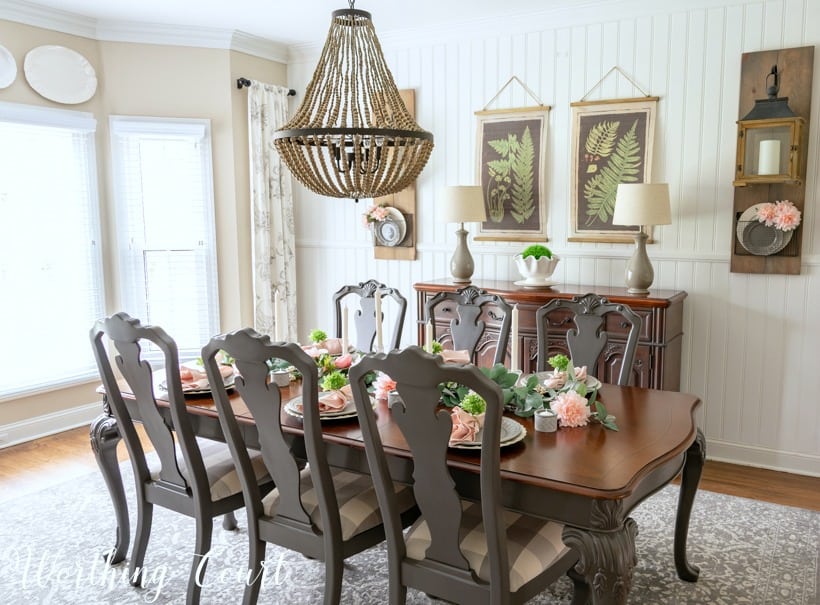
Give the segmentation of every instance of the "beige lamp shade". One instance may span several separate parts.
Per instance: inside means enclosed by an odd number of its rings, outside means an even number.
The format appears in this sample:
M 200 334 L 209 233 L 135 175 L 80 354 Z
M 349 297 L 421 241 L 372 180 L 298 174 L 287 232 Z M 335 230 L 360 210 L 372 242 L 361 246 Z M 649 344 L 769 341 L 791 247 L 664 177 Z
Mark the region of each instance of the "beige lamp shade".
M 615 225 L 662 225 L 671 224 L 671 214 L 668 184 L 664 183 L 636 183 L 634 184 L 619 184 L 617 188 L 615 205 L 612 222 Z
M 439 219 L 444 222 L 454 223 L 473 222 L 482 222 L 486 220 L 486 213 L 481 186 L 449 186 L 444 188 L 442 202 L 439 207 Z

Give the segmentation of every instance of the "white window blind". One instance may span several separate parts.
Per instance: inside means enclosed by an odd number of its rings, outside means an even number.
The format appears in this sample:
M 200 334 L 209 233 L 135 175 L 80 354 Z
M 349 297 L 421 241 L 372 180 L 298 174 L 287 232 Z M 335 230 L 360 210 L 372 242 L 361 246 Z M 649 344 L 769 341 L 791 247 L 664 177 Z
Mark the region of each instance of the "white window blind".
M 114 116 L 110 117 L 122 309 L 146 324 L 160 325 L 176 341 L 182 358 L 198 356 L 202 347 L 219 329 L 210 128 L 208 120 L 144 118 Z
M 94 134 L 97 122 L 87 113 L 0 102 L 0 333 L 3 339 L 0 349 L 0 400 L 89 379 L 97 374 L 88 334 L 95 320 L 105 314 L 101 257 Z

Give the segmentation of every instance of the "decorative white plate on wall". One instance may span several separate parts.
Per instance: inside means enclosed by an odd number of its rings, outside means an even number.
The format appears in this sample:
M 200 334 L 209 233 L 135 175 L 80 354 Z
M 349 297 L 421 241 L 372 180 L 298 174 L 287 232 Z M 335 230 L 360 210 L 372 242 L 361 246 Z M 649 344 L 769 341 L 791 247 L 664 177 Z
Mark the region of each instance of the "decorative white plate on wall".
M 0 89 L 6 88 L 12 84 L 16 78 L 17 72 L 17 67 L 15 59 L 9 50 L 0 44 Z
M 764 256 L 775 254 L 785 248 L 792 238 L 793 231 L 783 231 L 764 224 L 757 219 L 757 212 L 762 203 L 750 207 L 739 217 L 736 230 L 737 239 L 748 252 L 755 255 Z
M 30 86 L 39 94 L 49 100 L 64 104 L 74 104 L 83 103 L 94 96 L 97 85 L 97 80 L 94 68 L 83 55 L 67 47 L 52 45 L 47 45 L 34 48 L 26 54 L 24 62 L 24 74 Z
M 404 239 L 406 235 L 406 222 L 403 214 L 397 209 L 393 207 L 387 207 L 388 216 L 384 220 L 373 223 L 373 230 L 375 239 L 377 244 L 382 246 L 393 247 L 398 246 Z

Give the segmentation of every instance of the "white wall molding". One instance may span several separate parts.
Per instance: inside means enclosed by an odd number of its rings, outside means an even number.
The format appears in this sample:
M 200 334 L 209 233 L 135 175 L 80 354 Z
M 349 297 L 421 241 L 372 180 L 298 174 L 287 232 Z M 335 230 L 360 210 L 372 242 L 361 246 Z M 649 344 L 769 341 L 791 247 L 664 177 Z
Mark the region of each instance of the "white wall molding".
M 4 425 L 0 425 L 0 449 L 50 435 L 81 426 L 89 426 L 92 420 L 102 412 L 102 407 L 100 401 L 91 403 L 44 415 L 34 417 L 18 422 Z
M 227 29 L 109 20 L 99 20 L 18 0 L 5 0 L 0 6 L 0 18 L 42 28 L 101 41 L 124 42 L 232 50 L 275 61 L 286 63 L 289 57 L 286 45 L 242 32 Z
M 803 455 L 798 453 L 758 447 L 743 444 L 717 440 L 706 438 L 706 451 L 708 459 L 717 461 L 744 465 L 791 473 L 796 473 L 811 476 L 820 477 L 820 456 L 812 455 Z
M 56 9 L 18 0 L 5 0 L 0 5 L 0 19 L 7 20 L 78 36 L 95 39 L 96 35 L 96 23 L 95 19 Z

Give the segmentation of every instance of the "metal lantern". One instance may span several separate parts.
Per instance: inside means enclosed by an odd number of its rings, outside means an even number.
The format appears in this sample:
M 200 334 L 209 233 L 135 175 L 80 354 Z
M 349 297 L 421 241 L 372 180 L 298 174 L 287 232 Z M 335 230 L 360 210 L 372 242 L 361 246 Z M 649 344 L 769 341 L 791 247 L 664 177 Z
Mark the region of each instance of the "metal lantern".
M 334 10 L 328 36 L 313 77 L 306 89 L 304 100 L 294 116 L 274 136 L 274 143 L 283 160 L 296 178 L 312 191 L 325 196 L 356 199 L 377 197 L 397 193 L 412 183 L 427 163 L 433 147 L 433 135 L 418 126 L 405 106 L 385 61 L 372 22 L 370 13 L 354 9 L 354 0 L 350 0 L 348 9 Z
M 734 186 L 741 186 L 758 183 L 783 183 L 800 184 L 803 178 L 800 171 L 802 149 L 801 144 L 802 129 L 805 123 L 804 119 L 794 113 L 788 105 L 788 97 L 777 97 L 779 90 L 779 75 L 775 64 L 766 78 L 768 98 L 756 100 L 753 108 L 747 115 L 737 122 L 738 126 L 737 159 Z

